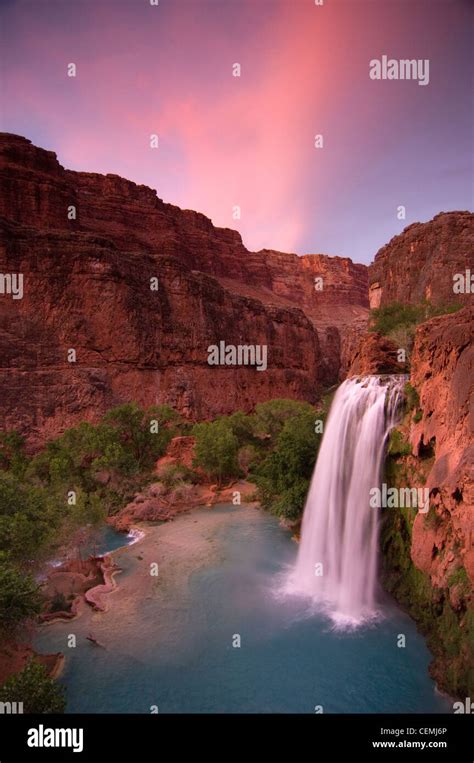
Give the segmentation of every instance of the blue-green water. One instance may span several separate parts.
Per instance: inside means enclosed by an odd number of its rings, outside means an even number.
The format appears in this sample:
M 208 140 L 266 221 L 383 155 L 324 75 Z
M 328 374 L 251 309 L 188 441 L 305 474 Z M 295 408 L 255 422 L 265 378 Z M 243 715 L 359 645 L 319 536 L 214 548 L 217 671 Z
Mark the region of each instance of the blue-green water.
M 97 555 L 102 555 L 119 549 L 120 548 L 133 544 L 135 540 L 134 536 L 131 534 L 120 533 L 116 531 L 109 525 L 103 525 L 102 527 L 94 531 L 92 535 L 87 541 L 81 549 L 83 558 L 90 554 Z
M 116 532 L 110 525 L 105 524 L 99 527 L 91 527 L 83 531 L 83 536 L 80 542 L 76 544 L 74 554 L 76 557 L 79 549 L 83 559 L 90 555 L 103 555 L 134 544 L 137 540 L 135 531 L 128 534 Z M 53 567 L 57 567 L 68 560 L 67 549 L 63 550 L 63 554 L 49 561 L 37 577 L 38 582 L 44 580 Z
M 313 713 L 318 705 L 326 712 L 450 712 L 450 704 L 437 694 L 428 673 L 429 653 L 413 622 L 389 601 L 383 603 L 384 618 L 372 626 L 348 633 L 335 633 L 323 615 L 308 611 L 304 601 L 279 594 L 285 571 L 294 561 L 298 547 L 272 516 L 251 507 L 226 507 L 191 512 L 162 527 L 152 527 L 146 540 L 114 555 L 123 570 L 117 579 L 120 589 L 110 595 L 108 613 L 85 613 L 75 621 L 43 627 L 35 645 L 43 651 L 65 651 L 67 665 L 61 680 L 68 690 L 68 712 L 150 712 L 151 706 L 158 706 L 160 712 L 288 712 Z M 84 637 L 91 631 L 107 648 L 92 646 Z M 155 561 L 159 564 L 159 578 L 151 578 L 148 566 Z M 67 634 L 76 634 L 77 648 L 67 648 Z M 398 634 L 405 634 L 406 648 L 397 647 Z M 240 648 L 233 647 L 240 635 Z M 196 548 L 191 541 L 200 538 Z

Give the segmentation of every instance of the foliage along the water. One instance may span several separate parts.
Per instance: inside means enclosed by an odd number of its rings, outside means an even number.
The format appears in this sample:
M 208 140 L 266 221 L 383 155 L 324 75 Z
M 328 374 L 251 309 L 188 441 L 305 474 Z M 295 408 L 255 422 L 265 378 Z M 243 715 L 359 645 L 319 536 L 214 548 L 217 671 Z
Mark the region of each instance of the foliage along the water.
M 0 702 L 22 703 L 22 711 L 29 714 L 34 713 L 42 714 L 63 713 L 66 705 L 64 688 L 49 677 L 47 669 L 32 657 L 22 671 L 9 677 L 0 689 Z
M 316 457 L 322 436 L 322 431 L 329 401 L 325 401 L 319 412 L 308 403 L 284 399 L 275 399 L 257 405 L 253 414 L 249 415 L 239 412 L 209 422 L 197 424 L 192 432 L 196 437 L 196 455 L 195 464 L 221 485 L 225 480 L 245 476 L 257 485 L 259 499 L 264 506 L 281 516 L 295 521 L 301 517 Z
M 30 574 L 38 563 L 77 528 L 96 524 L 125 505 L 153 476 L 153 468 L 157 459 L 164 454 L 172 437 L 189 431 L 189 427 L 170 406 L 157 406 L 144 410 L 133 402 L 110 410 L 98 424 L 83 422 L 47 444 L 42 451 L 31 457 L 27 455 L 23 438 L 16 432 L 0 432 L 0 580 L 3 590 L 0 600 L 0 633 L 12 633 L 21 622 L 37 614 L 41 606 L 41 596 Z M 228 479 L 247 477 L 257 484 L 259 497 L 267 507 L 279 514 L 292 519 L 300 517 L 321 437 L 314 423 L 324 421 L 327 407 L 318 412 L 309 404 L 291 400 L 274 400 L 257 405 L 254 413 L 249 415 L 239 412 L 194 426 L 196 441 L 196 466 L 221 484 Z M 183 467 L 165 475 L 164 480 L 196 481 L 196 473 Z

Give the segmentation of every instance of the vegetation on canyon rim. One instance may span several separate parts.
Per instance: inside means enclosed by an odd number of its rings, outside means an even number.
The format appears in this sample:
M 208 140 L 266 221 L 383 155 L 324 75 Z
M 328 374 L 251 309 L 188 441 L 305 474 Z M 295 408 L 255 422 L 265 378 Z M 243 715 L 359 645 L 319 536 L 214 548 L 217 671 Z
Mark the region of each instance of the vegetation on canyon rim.
M 413 346 L 416 328 L 419 324 L 436 316 L 455 312 L 462 308 L 462 303 L 439 305 L 433 305 L 427 300 L 418 304 L 404 304 L 400 302 L 393 302 L 371 310 L 369 330 L 386 336 L 403 348 L 410 354 Z

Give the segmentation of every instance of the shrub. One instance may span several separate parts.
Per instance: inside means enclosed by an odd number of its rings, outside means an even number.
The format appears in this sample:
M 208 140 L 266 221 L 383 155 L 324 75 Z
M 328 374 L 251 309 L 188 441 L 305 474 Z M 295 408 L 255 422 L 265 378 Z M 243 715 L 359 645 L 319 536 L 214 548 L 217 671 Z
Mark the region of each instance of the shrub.
M 24 620 L 35 616 L 41 611 L 42 599 L 39 589 L 32 577 L 23 573 L 3 554 L 0 558 L 0 635 L 10 637 L 14 636 L 18 627 Z
M 239 449 L 238 454 L 238 462 L 240 469 L 244 475 L 248 475 L 251 468 L 257 464 L 258 460 L 258 454 L 256 448 L 252 445 L 244 445 Z
M 371 330 L 375 331 L 384 335 L 389 336 L 393 331 L 402 327 L 408 328 L 412 328 L 425 319 L 426 311 L 423 305 L 402 304 L 398 302 L 394 302 L 371 311 L 370 319 L 371 321 Z
M 419 407 L 420 404 L 419 397 L 417 390 L 412 386 L 410 382 L 407 382 L 404 387 L 405 405 L 405 412 L 407 413 Z
M 394 302 L 372 310 L 370 317 L 370 329 L 390 338 L 401 346 L 405 346 L 409 353 L 412 348 L 417 325 L 435 316 L 455 312 L 463 307 L 461 303 L 433 306 L 428 300 L 418 304 L 403 304 L 399 302 Z
M 171 489 L 167 497 L 171 504 L 172 504 L 178 501 L 182 502 L 191 500 L 192 494 L 192 487 L 190 483 L 182 482 L 176 484 Z
M 160 480 L 167 489 L 175 486 L 178 484 L 191 483 L 196 484 L 198 481 L 198 476 L 192 469 L 180 464 L 172 464 L 165 468 L 160 475 Z
M 412 451 L 411 445 L 406 439 L 403 433 L 399 429 L 395 428 L 390 431 L 387 453 L 392 456 L 399 456 L 410 455 Z
M 310 404 L 298 401 L 285 399 L 275 399 L 258 404 L 255 409 L 254 422 L 254 432 L 257 437 L 266 438 L 269 447 L 274 445 L 287 420 L 301 413 L 305 412 L 311 415 L 314 421 L 315 415 L 314 410 Z
M 67 599 L 63 593 L 56 590 L 51 600 L 50 605 L 50 612 L 60 612 L 69 610 L 70 606 Z
M 0 702 L 22 702 L 24 713 L 36 713 L 40 714 L 63 713 L 66 705 L 64 688 L 49 677 L 45 667 L 35 660 L 31 659 L 22 671 L 11 676 L 0 688 Z
M 296 519 L 301 516 L 313 469 L 322 435 L 315 433 L 315 411 L 309 406 L 302 405 L 296 415 L 290 415 L 284 422 L 276 441 L 275 447 L 255 470 L 252 476 L 259 489 L 259 496 L 263 504 L 271 508 L 275 513 L 290 519 Z
M 84 421 L 50 443 L 21 470 L 19 451 L 22 442 L 12 433 L 4 434 L 0 442 L 0 550 L 8 551 L 14 559 L 21 561 L 34 559 L 62 532 L 87 524 L 96 524 L 108 514 L 112 514 L 131 499 L 152 469 L 157 458 L 164 453 L 170 440 L 178 430 L 181 421 L 179 415 L 168 406 L 154 406 L 144 410 L 133 402 L 110 410 L 96 426 Z M 76 494 L 74 503 L 67 503 L 68 492 L 72 490 Z M 101 473 L 105 473 L 105 479 L 100 478 Z
M 202 468 L 209 477 L 217 479 L 219 486 L 226 479 L 239 476 L 238 454 L 239 444 L 238 439 L 232 430 L 231 424 L 224 418 L 219 418 L 212 422 L 196 424 L 193 430 L 196 439 L 196 453 L 194 464 Z
M 7 470 L 19 478 L 23 475 L 28 463 L 28 459 L 24 451 L 25 442 L 23 437 L 15 431 L 0 432 L 0 469 Z
M 470 582 L 466 570 L 464 566 L 460 566 L 451 574 L 448 580 L 448 585 L 450 588 L 459 585 L 461 589 L 465 594 L 469 593 L 470 587 Z
M 238 411 L 225 418 L 229 425 L 234 435 L 236 436 L 240 446 L 251 445 L 255 440 L 254 428 L 255 426 L 255 421 L 253 416 L 247 415 L 240 411 Z
M 33 486 L 21 480 L 12 473 L 0 471 L 0 551 L 8 552 L 13 560 L 25 561 L 34 557 L 37 551 L 45 547 L 59 523 L 59 515 L 55 508 L 54 500 L 47 491 L 39 487 Z
M 129 403 L 110 410 L 104 417 L 104 423 L 109 424 L 112 428 L 119 444 L 127 456 L 126 467 L 138 472 L 151 468 L 158 457 L 164 454 L 171 439 L 177 432 L 180 416 L 170 407 L 166 405 L 150 407 L 144 411 L 135 403 Z M 159 430 L 155 432 L 155 421 Z M 113 457 L 111 465 L 116 465 Z M 102 465 L 107 469 L 107 462 Z M 118 467 L 121 463 L 119 458 Z

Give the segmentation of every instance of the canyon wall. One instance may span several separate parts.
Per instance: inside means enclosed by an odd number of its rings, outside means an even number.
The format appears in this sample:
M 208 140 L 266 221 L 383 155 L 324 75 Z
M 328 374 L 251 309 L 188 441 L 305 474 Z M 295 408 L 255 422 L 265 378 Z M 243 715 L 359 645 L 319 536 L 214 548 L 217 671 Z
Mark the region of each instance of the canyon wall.
M 429 575 L 434 585 L 445 587 L 453 569 L 454 556 L 461 562 L 474 588 L 474 411 L 472 404 L 474 397 L 474 306 L 470 306 L 455 314 L 436 318 L 419 326 L 412 361 L 411 383 L 419 393 L 421 419 L 411 425 L 410 438 L 414 455 L 422 458 L 426 451 L 433 456 L 433 462 L 427 476 L 426 485 L 433 494 L 432 506 L 438 520 L 434 529 L 424 515 L 417 514 L 413 525 L 412 548 L 413 560 L 417 567 Z
M 382 531 L 382 567 L 385 586 L 410 612 L 425 635 L 434 657 L 429 670 L 439 686 L 452 695 L 464 698 L 472 695 L 474 688 L 474 412 L 472 405 L 474 370 L 474 306 L 470 305 L 455 313 L 436 317 L 418 326 L 411 361 L 410 385 L 407 389 L 407 413 L 392 435 L 387 464 L 386 481 L 398 488 L 428 488 L 430 492 L 430 510 L 425 514 L 413 508 L 384 511 Z
M 385 509 L 382 514 L 381 555 L 382 578 L 384 585 L 411 614 L 426 637 L 433 656 L 430 671 L 439 686 L 453 696 L 463 699 L 474 694 L 474 432 L 473 389 L 474 367 L 474 214 L 467 212 L 440 213 L 430 221 L 411 225 L 379 251 L 369 269 L 369 295 L 371 308 L 429 303 L 440 313 L 456 306 L 463 309 L 442 314 L 404 332 L 404 308 L 394 310 L 399 324 L 384 336 L 374 333 L 356 334 L 344 361 L 349 376 L 370 373 L 409 373 L 405 416 L 391 436 L 385 478 L 391 486 L 399 488 L 429 488 L 430 508 L 426 515 L 414 508 Z M 408 364 L 397 363 L 397 352 L 405 346 Z M 413 345 L 409 333 L 415 329 Z
M 365 328 L 368 313 L 367 268 L 350 260 L 317 254 L 301 257 L 274 251 L 248 252 L 236 231 L 214 227 L 206 216 L 165 203 L 152 190 L 119 177 L 64 170 L 53 152 L 35 147 L 24 137 L 0 134 L 0 273 L 24 275 L 24 297 L 15 301 L 10 294 L 0 294 L 1 418 L 3 427 L 22 431 L 33 448 L 81 420 L 95 420 L 112 406 L 134 399 L 143 405 L 169 403 L 188 418 L 201 419 L 240 409 L 250 411 L 257 402 L 281 396 L 315 402 L 323 389 L 337 382 L 341 371 L 342 348 L 348 330 L 357 333 Z M 209 366 L 207 347 L 219 343 L 268 346 L 268 369 L 262 372 L 251 366 Z M 153 279 L 158 279 L 158 289 L 150 288 Z
M 457 293 L 453 290 L 455 275 L 466 275 L 467 268 L 474 277 L 474 215 L 467 211 L 437 214 L 431 221 L 424 223 L 414 223 L 380 249 L 369 269 L 369 284 L 370 308 L 376 308 L 394 302 L 399 302 L 403 304 L 420 303 L 426 300 L 435 305 L 449 305 L 459 302 L 467 303 L 474 292 L 474 278 L 471 292 Z

